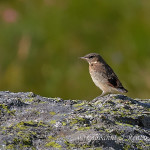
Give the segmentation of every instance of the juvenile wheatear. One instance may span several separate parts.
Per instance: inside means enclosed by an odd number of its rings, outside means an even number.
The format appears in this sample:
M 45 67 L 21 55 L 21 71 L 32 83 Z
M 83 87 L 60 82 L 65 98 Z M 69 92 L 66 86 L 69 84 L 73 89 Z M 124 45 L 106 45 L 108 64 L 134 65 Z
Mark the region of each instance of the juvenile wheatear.
M 101 95 L 102 96 L 109 93 L 115 93 L 117 92 L 126 93 L 128 92 L 123 86 L 119 80 L 117 76 L 112 69 L 104 60 L 99 54 L 95 53 L 91 53 L 80 58 L 86 60 L 89 64 L 89 72 L 93 81 L 97 87 L 98 87 L 103 91 Z

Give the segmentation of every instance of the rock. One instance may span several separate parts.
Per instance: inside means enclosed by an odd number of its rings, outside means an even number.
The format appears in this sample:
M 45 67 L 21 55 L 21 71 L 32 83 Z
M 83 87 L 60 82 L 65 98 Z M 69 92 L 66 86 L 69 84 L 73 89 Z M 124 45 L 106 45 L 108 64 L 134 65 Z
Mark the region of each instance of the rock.
M 14 93 L 10 92 L 6 91 L 7 92 L 0 92 L 0 149 L 36 150 L 57 149 L 94 149 L 113 150 L 142 149 L 146 150 L 150 149 L 150 101 L 148 98 L 147 100 L 133 99 L 123 95 L 119 95 L 115 94 L 107 95 L 103 97 L 98 97 L 93 100 L 89 102 L 84 100 L 64 100 L 60 98 L 48 98 L 33 94 L 32 92 L 22 93 L 24 92 Z

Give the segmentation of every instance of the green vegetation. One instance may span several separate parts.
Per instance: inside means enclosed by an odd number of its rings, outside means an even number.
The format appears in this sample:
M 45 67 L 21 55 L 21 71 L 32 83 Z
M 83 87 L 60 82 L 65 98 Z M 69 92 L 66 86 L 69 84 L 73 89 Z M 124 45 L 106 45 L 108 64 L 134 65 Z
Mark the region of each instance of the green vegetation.
M 100 1 L 96 0 L 89 1 L 85 0 L 63 1 L 46 0 L 42 1 L 32 1 L 28 0 L 22 1 L 16 0 L 10 1 L 2 0 L 0 3 L 1 8 L 0 17 L 0 71 L 1 75 L 0 82 L 0 90 L 21 91 L 32 91 L 35 93 L 46 96 L 57 97 L 62 97 L 65 99 L 91 99 L 101 94 L 99 89 L 93 84 L 88 72 L 88 65 L 77 58 L 91 52 L 96 52 L 101 54 L 116 72 L 123 84 L 129 91 L 128 96 L 135 97 L 147 98 L 149 95 L 150 82 L 149 78 L 150 70 L 150 57 L 150 30 L 149 26 L 150 22 L 149 15 L 150 17 L 150 1 L 130 0 L 123 1 L 117 0 L 112 1 L 104 0 Z

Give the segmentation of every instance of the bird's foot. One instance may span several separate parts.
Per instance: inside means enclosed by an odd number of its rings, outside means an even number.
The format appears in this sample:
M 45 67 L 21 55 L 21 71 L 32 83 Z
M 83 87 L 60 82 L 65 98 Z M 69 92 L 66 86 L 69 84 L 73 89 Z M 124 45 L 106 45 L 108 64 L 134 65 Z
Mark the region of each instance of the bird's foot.
M 107 94 L 105 93 L 107 92 L 101 92 L 103 93 L 99 96 L 101 97 Z

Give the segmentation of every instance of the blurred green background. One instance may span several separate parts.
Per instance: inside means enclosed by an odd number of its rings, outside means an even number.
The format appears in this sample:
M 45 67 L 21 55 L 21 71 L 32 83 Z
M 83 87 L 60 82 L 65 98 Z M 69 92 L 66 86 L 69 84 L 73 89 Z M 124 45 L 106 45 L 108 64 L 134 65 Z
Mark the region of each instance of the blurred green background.
M 77 58 L 88 53 L 95 52 L 101 54 L 108 64 L 113 68 L 123 84 L 129 90 L 128 96 L 142 98 L 148 98 L 150 94 L 150 1 L 142 0 L 90 0 L 31 0 L 1 0 L 0 3 L 0 90 L 8 90 L 16 92 L 21 91 L 31 91 L 42 96 L 55 97 L 61 97 L 65 99 L 91 99 L 101 94 L 101 92 L 93 83 L 88 72 L 88 64 L 82 60 Z

